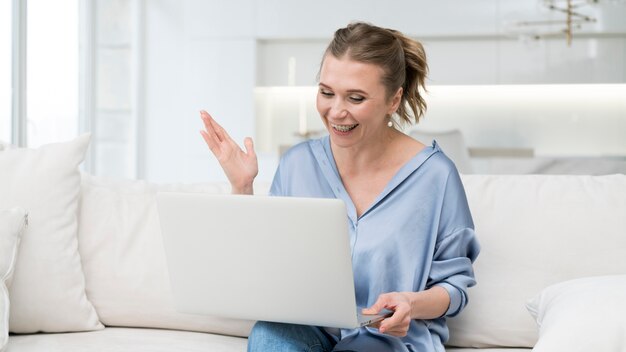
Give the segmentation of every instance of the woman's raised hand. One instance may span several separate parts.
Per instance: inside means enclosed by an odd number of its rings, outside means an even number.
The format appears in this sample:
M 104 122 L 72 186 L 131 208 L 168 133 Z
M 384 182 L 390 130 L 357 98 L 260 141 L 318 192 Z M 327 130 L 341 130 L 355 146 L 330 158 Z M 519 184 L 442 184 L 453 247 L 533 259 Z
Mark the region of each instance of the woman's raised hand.
M 201 134 L 208 146 L 219 162 L 231 184 L 233 193 L 240 194 L 253 194 L 253 181 L 258 173 L 258 164 L 257 157 L 254 151 L 252 139 L 248 137 L 244 140 L 245 152 L 237 145 L 223 128 L 205 111 L 201 111 L 201 116 L 206 130 L 200 130 Z

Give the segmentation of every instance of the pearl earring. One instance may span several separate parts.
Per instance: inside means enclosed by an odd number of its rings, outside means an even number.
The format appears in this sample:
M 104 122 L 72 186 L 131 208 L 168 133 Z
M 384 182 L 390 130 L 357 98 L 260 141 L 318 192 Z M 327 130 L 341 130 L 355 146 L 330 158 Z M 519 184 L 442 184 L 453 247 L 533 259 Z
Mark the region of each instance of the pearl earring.
M 391 117 L 389 117 L 389 121 L 387 122 L 387 126 L 391 128 L 392 126 L 393 128 L 393 123 Z

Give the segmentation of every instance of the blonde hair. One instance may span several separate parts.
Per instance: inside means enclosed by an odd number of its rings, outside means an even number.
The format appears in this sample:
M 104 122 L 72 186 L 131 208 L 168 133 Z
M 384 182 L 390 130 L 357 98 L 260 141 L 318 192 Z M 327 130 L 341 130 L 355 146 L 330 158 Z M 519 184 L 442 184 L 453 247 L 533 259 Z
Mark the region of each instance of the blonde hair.
M 403 91 L 399 107 L 396 112 L 401 122 L 408 123 L 418 123 L 426 110 L 427 106 L 420 89 L 425 92 L 425 82 L 428 70 L 425 52 L 421 43 L 405 36 L 400 31 L 378 27 L 364 22 L 356 22 L 336 31 L 333 39 L 325 51 L 324 58 L 329 54 L 341 59 L 344 55 L 353 60 L 377 65 L 383 69 L 382 83 L 386 88 L 389 100 L 401 86 Z

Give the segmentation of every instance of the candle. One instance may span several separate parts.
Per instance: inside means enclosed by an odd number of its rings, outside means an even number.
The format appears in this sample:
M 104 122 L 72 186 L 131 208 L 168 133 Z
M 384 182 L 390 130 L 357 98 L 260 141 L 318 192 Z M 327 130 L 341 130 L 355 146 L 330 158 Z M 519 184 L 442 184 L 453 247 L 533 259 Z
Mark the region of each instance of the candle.
M 302 137 L 306 137 L 307 133 L 308 133 L 307 128 L 306 106 L 306 103 L 304 98 L 301 94 L 299 97 L 299 133 Z

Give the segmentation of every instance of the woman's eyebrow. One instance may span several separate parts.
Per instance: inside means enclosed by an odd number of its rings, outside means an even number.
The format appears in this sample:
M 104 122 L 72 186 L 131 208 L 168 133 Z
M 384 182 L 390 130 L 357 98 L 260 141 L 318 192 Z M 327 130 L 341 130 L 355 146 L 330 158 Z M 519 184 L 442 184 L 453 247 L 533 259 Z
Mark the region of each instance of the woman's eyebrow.
M 364 91 L 359 89 L 351 89 L 346 92 L 353 93 L 359 93 L 363 95 L 368 95 L 367 92 Z
M 359 89 L 350 89 L 346 91 L 349 93 L 358 93 L 364 95 L 368 95 L 367 92 L 364 91 Z M 324 88 L 331 89 L 332 89 L 331 87 L 321 82 L 319 82 L 318 85 Z

